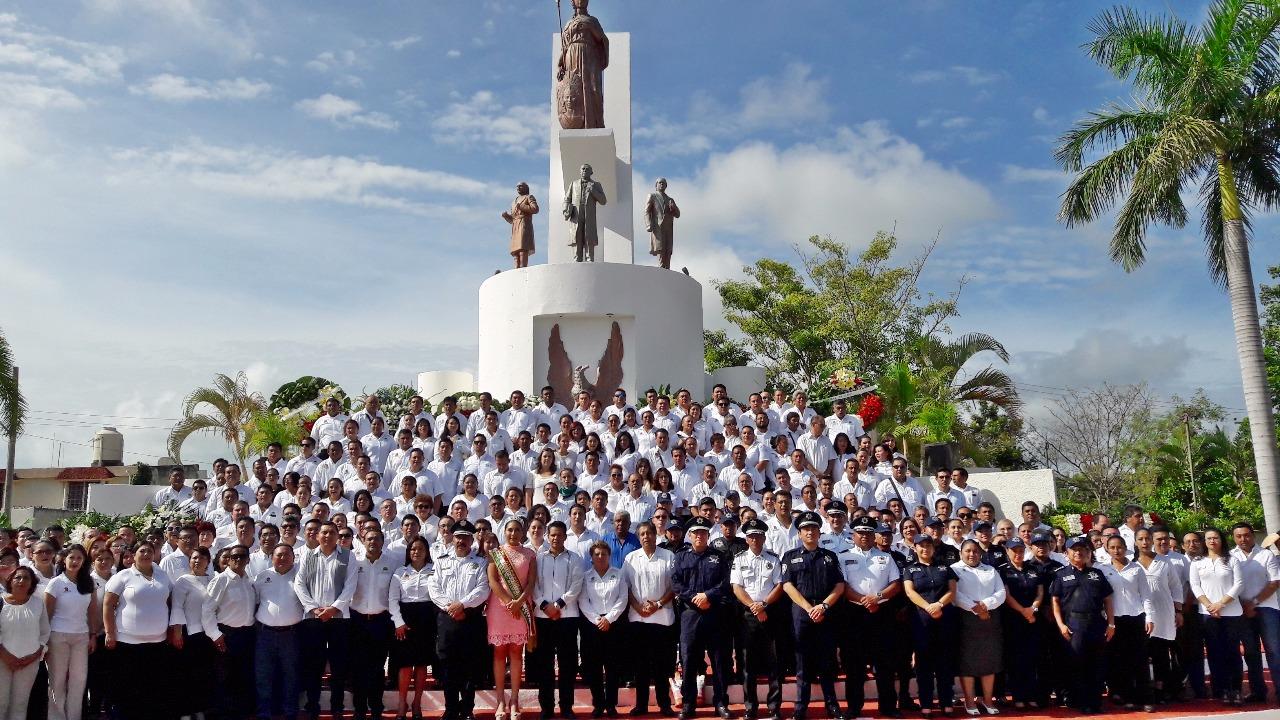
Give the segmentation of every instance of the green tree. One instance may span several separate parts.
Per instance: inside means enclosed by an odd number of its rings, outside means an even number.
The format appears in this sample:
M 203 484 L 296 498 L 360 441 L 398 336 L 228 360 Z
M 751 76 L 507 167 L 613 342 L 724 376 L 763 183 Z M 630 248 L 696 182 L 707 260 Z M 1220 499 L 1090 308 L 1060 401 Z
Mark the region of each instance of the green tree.
M 975 410 L 961 421 L 961 430 L 959 434 L 963 454 L 980 467 L 995 467 L 1006 471 L 1031 469 L 1037 466 L 1025 453 L 1026 433 L 1022 419 L 1010 416 L 992 402 L 979 401 Z
M 19 386 L 13 379 L 14 358 L 11 346 L 2 331 L 0 334 L 0 435 L 21 434 L 23 427 L 27 408 L 27 404 Z
M 1280 285 L 1264 285 L 1260 286 L 1260 297 L 1262 308 L 1262 333 L 1265 364 L 1273 411 L 1280 411 Z M 1268 275 L 1273 280 L 1280 280 L 1280 264 L 1268 267 Z
M 724 330 L 704 330 L 704 349 L 705 371 L 710 373 L 722 368 L 749 365 L 752 359 L 751 351 L 743 344 L 730 338 Z
M 956 315 L 961 283 L 952 294 L 942 298 L 920 292 L 919 280 L 934 244 L 901 266 L 893 263 L 898 241 L 893 234 L 881 232 L 858 254 L 831 237 L 810 237 L 807 250 L 797 247 L 800 267 L 774 259 L 762 259 L 744 269 L 747 280 L 718 282 L 716 287 L 724 306 L 725 317 L 740 330 L 754 363 L 764 367 L 771 384 L 814 391 L 834 370 L 846 368 L 866 377 L 876 377 L 902 356 L 904 348 L 917 339 L 949 330 L 945 322 Z
M 1076 178 L 1064 194 L 1059 218 L 1069 226 L 1095 221 L 1124 199 L 1116 215 L 1110 246 L 1111 257 L 1130 272 L 1146 260 L 1146 232 L 1152 222 L 1181 228 L 1189 217 L 1182 194 L 1199 184 L 1209 273 L 1228 290 L 1259 479 L 1268 526 L 1280 526 L 1280 479 L 1277 475 L 1277 442 L 1248 247 L 1250 213 L 1280 208 L 1280 22 L 1280 0 L 1219 0 L 1211 5 L 1200 28 L 1175 17 L 1147 17 L 1122 6 L 1102 14 L 1089 27 L 1096 37 L 1087 47 L 1092 57 L 1120 79 L 1132 79 L 1138 97 L 1132 105 L 1113 104 L 1092 113 L 1063 136 L 1055 157 Z M 1099 148 L 1110 150 L 1094 160 L 1090 157 Z
M 234 379 L 224 374 L 215 375 L 212 387 L 200 387 L 192 391 L 184 401 L 182 414 L 183 418 L 172 429 L 168 439 L 169 454 L 180 464 L 182 444 L 191 436 L 198 433 L 211 433 L 223 439 L 233 450 L 243 472 L 247 451 L 246 431 L 255 415 L 267 411 L 267 402 L 258 394 L 248 390 L 246 374 L 239 372 Z

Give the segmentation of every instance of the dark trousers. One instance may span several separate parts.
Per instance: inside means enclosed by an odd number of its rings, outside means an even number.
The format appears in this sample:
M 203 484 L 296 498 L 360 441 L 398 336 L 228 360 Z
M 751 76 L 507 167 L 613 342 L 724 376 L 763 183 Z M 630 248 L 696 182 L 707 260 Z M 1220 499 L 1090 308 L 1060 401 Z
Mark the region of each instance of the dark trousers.
M 955 668 L 954 664 L 959 647 L 958 628 L 954 608 L 950 606 L 944 608 L 942 618 L 935 619 L 922 609 L 913 606 L 910 617 L 911 633 L 915 655 L 915 672 L 920 708 L 930 709 L 936 696 L 939 709 L 951 707 L 954 694 Z
M 1280 611 L 1270 608 L 1256 608 L 1254 617 L 1245 619 L 1245 650 L 1244 657 L 1248 673 L 1250 696 L 1254 698 L 1265 699 L 1266 695 L 1265 675 L 1262 665 L 1262 655 L 1265 651 L 1267 663 L 1273 682 L 1280 694 Z M 1258 651 L 1260 644 L 1263 652 Z
M 628 634 L 632 639 L 631 647 L 634 652 L 633 676 L 635 688 L 636 708 L 648 709 L 651 685 L 656 698 L 657 705 L 664 715 L 670 715 L 671 705 L 669 683 L 674 673 L 674 661 L 676 642 L 674 625 L 664 625 L 642 622 L 630 622 Z
M 581 673 L 591 692 L 593 710 L 617 709 L 622 649 L 625 645 L 619 642 L 619 637 L 625 637 L 626 626 L 613 623 L 607 632 L 600 630 L 593 622 L 580 617 L 581 647 Z M 562 708 L 572 706 L 572 683 L 570 682 L 567 695 L 562 681 L 561 688 Z M 543 711 L 550 712 L 550 704 L 544 704 Z M 539 643 L 543 640 L 539 628 Z M 568 706 L 564 703 L 567 696 Z
M 216 653 L 214 667 L 218 690 L 216 704 L 219 716 L 225 718 L 242 718 L 252 712 L 255 706 L 254 662 L 255 650 L 255 628 L 251 625 L 243 627 L 231 627 L 219 624 L 218 628 L 225 642 L 226 650 Z
M 256 678 L 257 716 L 264 717 L 283 715 L 290 719 L 296 717 L 299 709 L 299 675 L 295 670 L 299 664 L 299 625 L 278 627 L 268 626 L 259 623 L 256 628 L 254 664 L 257 669 Z
M 748 714 L 754 715 L 759 707 L 758 689 L 756 679 L 762 676 L 767 678 L 768 686 L 766 705 L 771 713 L 778 712 L 782 699 L 781 685 L 776 648 L 776 639 L 781 635 L 789 632 L 786 621 L 788 616 L 778 613 L 776 605 L 766 610 L 766 620 L 762 622 L 746 609 L 741 612 L 739 626 L 738 645 L 743 651 L 743 663 L 742 668 L 745 701 Z
M 709 610 L 701 611 L 694 608 L 687 608 L 681 612 L 680 656 L 682 671 L 681 694 L 683 712 L 692 712 L 696 706 L 697 688 L 697 676 L 704 666 L 704 657 L 710 659 L 713 705 L 717 707 L 728 705 L 727 686 L 727 669 L 725 661 L 727 650 L 723 628 L 723 607 L 713 606 Z
M 1148 670 L 1148 659 L 1147 636 L 1145 630 L 1145 615 L 1119 616 L 1115 617 L 1116 628 L 1112 639 L 1107 645 L 1108 686 L 1111 693 L 1120 697 L 1126 703 L 1144 705 L 1150 702 Z
M 389 612 L 367 615 L 352 611 L 350 622 L 350 636 L 349 645 L 351 656 L 349 671 L 351 679 L 353 710 L 357 716 L 363 716 L 367 712 L 375 717 L 380 716 L 383 710 L 384 670 L 394 630 Z
M 1015 702 L 1029 702 L 1042 700 L 1039 690 L 1038 671 L 1040 663 L 1042 636 L 1040 625 L 1044 620 L 1038 616 L 1035 623 L 1028 623 L 1021 614 L 1008 609 L 1002 621 L 1005 648 L 1007 689 Z
M 1180 688 L 1180 679 L 1177 673 L 1177 650 L 1174 641 L 1149 636 L 1147 640 L 1148 655 L 1151 663 L 1153 677 L 1157 693 L 1156 700 L 1176 699 L 1175 691 Z
M 578 670 L 578 640 L 577 635 L 579 618 L 572 617 L 555 620 L 548 618 L 536 618 L 537 638 L 536 647 L 529 655 L 529 677 L 537 688 L 541 712 L 549 714 L 554 711 L 556 688 L 559 690 L 560 709 L 567 712 L 573 707 L 574 685 Z
M 891 638 L 895 623 L 884 607 L 873 613 L 860 606 L 848 605 L 849 621 L 841 647 L 842 664 L 846 675 L 846 697 L 849 715 L 860 715 L 864 704 L 865 671 L 869 664 L 873 667 L 878 698 L 878 707 L 881 714 L 897 711 L 897 692 L 894 681 L 896 659 L 894 651 L 896 641 Z
M 1246 619 L 1241 616 L 1216 618 L 1211 616 L 1204 619 L 1204 634 L 1210 669 L 1211 689 L 1216 698 L 1228 692 L 1240 692 L 1242 684 L 1242 674 L 1240 648 L 1245 636 Z
M 1066 695 L 1071 679 L 1068 673 L 1068 663 L 1066 643 L 1061 635 L 1055 619 L 1051 613 L 1046 613 L 1043 608 L 1031 632 L 1040 631 L 1039 659 L 1037 669 L 1037 698 L 1042 705 L 1048 706 L 1050 695 L 1055 693 L 1060 704 Z
M 105 649 L 105 636 L 100 634 L 94 637 L 95 651 L 89 655 L 87 678 L 86 682 L 88 699 L 84 706 L 84 715 L 88 717 L 96 717 L 109 707 L 108 689 L 111 684 L 108 658 L 108 654 Z
M 834 682 L 837 671 L 836 662 L 836 640 L 835 636 L 845 618 L 828 615 L 819 623 L 814 623 L 805 612 L 793 604 L 791 610 L 792 629 L 795 641 L 797 697 L 795 711 L 796 717 L 804 717 L 811 698 L 811 684 L 816 681 L 821 685 L 824 702 L 827 706 L 838 705 Z
M 1067 613 L 1066 623 L 1071 632 L 1071 638 L 1065 645 L 1067 668 L 1071 682 L 1069 697 L 1071 705 L 1078 709 L 1100 709 L 1105 666 L 1103 661 L 1106 647 L 1106 622 L 1100 613 Z
M 1183 614 L 1184 622 L 1182 627 L 1178 629 L 1175 638 L 1178 654 L 1178 687 L 1185 677 L 1192 691 L 1198 696 L 1206 695 L 1205 674 L 1204 670 L 1206 649 L 1205 645 L 1204 624 L 1205 616 L 1200 613 L 1198 604 L 1188 604 Z
M 117 708 L 119 720 L 163 720 L 174 717 L 170 669 L 172 665 L 171 646 L 163 642 L 136 644 L 118 642 L 114 651 L 108 651 L 113 677 L 113 691 L 111 695 Z M 149 676 L 151 691 L 139 691 L 135 674 L 141 669 L 154 669 L 160 673 L 160 677 Z M 208 667 L 198 671 L 208 673 Z
M 330 710 L 336 713 L 344 709 L 344 693 L 347 676 L 349 635 L 349 620 L 338 617 L 325 621 L 313 618 L 306 619 L 301 623 L 300 636 L 302 651 L 302 682 L 306 697 L 306 711 L 316 715 L 320 709 L 321 685 L 326 663 L 329 667 Z
M 437 673 L 442 684 L 445 703 L 445 718 L 454 720 L 473 714 L 475 695 L 481 662 L 493 659 L 487 643 L 485 619 L 478 609 L 468 609 L 462 620 L 455 620 L 447 613 L 442 611 L 437 616 Z

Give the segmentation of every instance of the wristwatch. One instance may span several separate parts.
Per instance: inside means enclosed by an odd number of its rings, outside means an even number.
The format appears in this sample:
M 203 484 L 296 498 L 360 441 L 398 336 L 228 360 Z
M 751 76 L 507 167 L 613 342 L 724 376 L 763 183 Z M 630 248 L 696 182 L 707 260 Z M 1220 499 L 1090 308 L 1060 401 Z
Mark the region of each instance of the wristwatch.
M 825 612 L 830 609 L 829 608 L 828 604 L 826 602 L 822 602 L 817 606 L 822 608 L 823 612 Z

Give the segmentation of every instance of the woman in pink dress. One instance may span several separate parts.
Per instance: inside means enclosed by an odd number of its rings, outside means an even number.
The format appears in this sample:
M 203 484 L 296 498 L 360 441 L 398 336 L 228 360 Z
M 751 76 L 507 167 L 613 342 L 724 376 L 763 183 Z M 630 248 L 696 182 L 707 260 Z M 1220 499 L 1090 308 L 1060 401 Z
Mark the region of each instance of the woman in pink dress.
M 504 528 L 505 543 L 489 553 L 488 572 L 491 591 L 488 599 L 486 612 L 489 644 L 494 647 L 493 666 L 497 702 L 494 720 L 505 720 L 508 704 L 511 709 L 511 720 L 520 720 L 520 692 L 522 681 L 524 650 L 530 636 L 531 600 L 536 580 L 536 552 L 523 546 L 525 533 L 523 522 L 517 519 L 507 523 Z M 511 699 L 509 704 L 505 692 L 505 678 L 508 661 L 510 666 L 511 688 Z

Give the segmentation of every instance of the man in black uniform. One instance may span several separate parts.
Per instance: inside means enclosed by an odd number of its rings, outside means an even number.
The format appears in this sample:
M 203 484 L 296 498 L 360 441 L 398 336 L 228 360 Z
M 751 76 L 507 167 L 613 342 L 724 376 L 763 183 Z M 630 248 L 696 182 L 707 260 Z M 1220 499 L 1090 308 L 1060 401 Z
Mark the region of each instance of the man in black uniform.
M 1069 679 L 1066 667 L 1066 652 L 1065 643 L 1054 619 L 1052 604 L 1048 599 L 1049 587 L 1056 573 L 1064 565 L 1050 556 L 1054 538 L 1048 533 L 1040 532 L 1032 534 L 1032 557 L 1026 561 L 1026 565 L 1037 572 L 1043 583 L 1045 593 L 1035 625 L 1039 626 L 1040 635 L 1039 660 L 1037 671 L 1037 700 L 1042 707 L 1048 707 L 1051 693 L 1055 693 L 1057 706 L 1065 705 Z
M 745 662 L 744 650 L 740 639 L 741 618 L 732 600 L 725 606 L 723 631 L 726 637 L 725 656 L 725 669 L 729 676 L 726 682 L 731 685 L 741 683 Z M 721 554 L 731 567 L 736 556 L 748 549 L 747 542 L 737 534 L 739 519 L 736 514 L 726 511 L 720 522 L 722 535 L 710 541 L 711 548 Z
M 1101 714 L 1101 698 L 1104 673 L 1103 656 L 1105 645 L 1114 636 L 1115 624 L 1111 584 L 1101 572 L 1090 567 L 1088 563 L 1093 551 L 1092 544 L 1086 535 L 1070 538 L 1067 544 L 1070 565 L 1058 569 L 1053 576 L 1049 591 L 1052 601 L 1053 615 L 1060 633 L 1067 643 L 1067 655 L 1073 680 L 1070 695 L 1071 704 L 1085 714 Z
M 747 720 L 755 720 L 759 704 L 756 677 L 767 676 L 768 688 L 766 699 L 770 720 L 780 720 L 781 680 L 776 659 L 777 638 L 791 629 L 787 625 L 790 617 L 780 612 L 778 603 L 784 595 L 780 559 L 764 548 L 768 527 L 763 521 L 753 519 L 743 524 L 748 549 L 734 557 L 731 575 L 731 582 L 741 620 L 739 645 L 744 650 L 744 692 Z
M 696 708 L 697 676 L 705 656 L 710 657 L 713 688 L 713 703 L 717 715 L 724 720 L 729 718 L 723 623 L 724 610 L 731 596 L 729 579 L 731 563 L 710 547 L 709 539 L 712 523 L 705 518 L 696 517 L 690 520 L 688 531 L 691 539 L 689 550 L 677 554 L 672 576 L 672 587 L 682 606 L 680 617 L 680 655 L 682 671 L 680 720 L 690 720 Z
M 819 546 L 822 521 L 817 513 L 805 511 L 796 520 L 801 546 L 787 552 L 782 558 L 784 590 L 792 602 L 792 621 L 796 647 L 796 667 L 797 697 L 795 715 L 796 720 L 805 720 L 811 693 L 811 683 L 816 677 L 822 688 L 824 700 L 831 720 L 844 720 L 835 692 L 835 629 L 825 622 L 828 610 L 844 596 L 845 584 L 837 555 Z
M 664 529 L 664 540 L 658 543 L 658 547 L 666 549 L 676 554 L 688 548 L 688 543 L 685 542 L 685 525 L 678 519 L 673 518 L 667 524 Z

